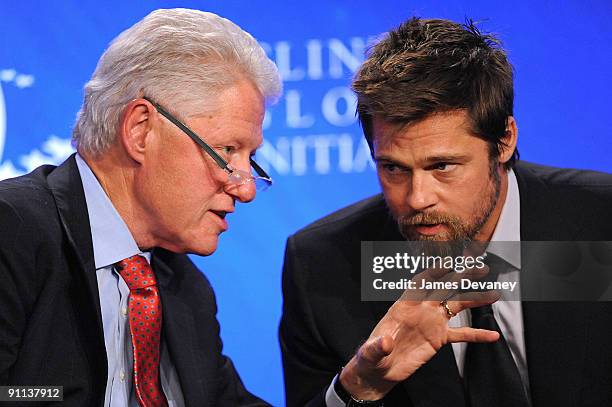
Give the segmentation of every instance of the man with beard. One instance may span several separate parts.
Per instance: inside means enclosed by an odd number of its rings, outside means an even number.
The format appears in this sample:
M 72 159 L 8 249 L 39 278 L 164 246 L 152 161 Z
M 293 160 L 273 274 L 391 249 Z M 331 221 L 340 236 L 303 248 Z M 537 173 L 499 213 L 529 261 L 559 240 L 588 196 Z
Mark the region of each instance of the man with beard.
M 367 140 L 371 148 L 383 194 L 366 199 L 323 218 L 288 238 L 283 278 L 284 304 L 280 333 L 288 405 L 366 406 L 563 406 L 608 405 L 612 402 L 612 353 L 609 348 L 612 307 L 607 303 L 562 303 L 499 301 L 492 294 L 475 301 L 399 301 L 392 303 L 360 301 L 360 242 L 401 240 L 434 241 L 589 241 L 612 240 L 612 177 L 606 174 L 550 168 L 518 161 L 516 120 L 513 116 L 513 70 L 496 37 L 483 34 L 470 22 L 463 25 L 443 20 L 422 20 L 414 18 L 401 25 L 374 46 L 352 84 L 358 98 L 358 114 Z M 511 253 L 497 257 L 508 273 L 519 273 L 522 258 Z

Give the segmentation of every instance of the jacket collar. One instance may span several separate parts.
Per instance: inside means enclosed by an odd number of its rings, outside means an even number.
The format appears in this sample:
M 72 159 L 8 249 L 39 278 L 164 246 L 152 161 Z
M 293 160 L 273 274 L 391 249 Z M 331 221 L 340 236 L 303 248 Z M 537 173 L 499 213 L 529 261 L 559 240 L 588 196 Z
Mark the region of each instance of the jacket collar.
M 98 325 L 102 326 L 98 292 L 89 219 L 81 180 L 76 163 L 74 153 L 62 164 L 50 173 L 47 181 L 57 206 L 60 220 L 65 232 L 70 246 L 75 252 L 80 270 L 85 276 L 89 293 L 97 309 L 96 313 Z
M 65 246 L 67 263 L 72 273 L 74 284 L 70 289 L 77 308 L 76 317 L 81 328 L 79 332 L 82 338 L 85 355 L 89 361 L 94 393 L 103 399 L 107 378 L 107 361 L 105 349 L 101 312 L 88 215 L 81 181 L 73 154 L 67 160 L 48 175 L 47 182 L 56 204 L 60 222 L 65 232 L 67 242 Z M 92 323 L 92 316 L 94 316 L 96 323 Z

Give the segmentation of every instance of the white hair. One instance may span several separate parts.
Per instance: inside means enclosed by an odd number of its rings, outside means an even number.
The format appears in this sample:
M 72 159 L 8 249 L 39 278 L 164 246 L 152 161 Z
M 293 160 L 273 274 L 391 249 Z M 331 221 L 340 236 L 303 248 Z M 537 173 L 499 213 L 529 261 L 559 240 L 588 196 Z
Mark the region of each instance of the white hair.
M 204 113 L 204 106 L 214 104 L 219 91 L 242 80 L 249 80 L 260 92 L 267 104 L 276 102 L 282 91 L 282 84 L 277 68 L 252 36 L 230 21 L 212 13 L 186 9 L 161 9 L 153 12 L 114 39 L 101 57 L 90 81 L 85 85 L 83 105 L 78 113 L 72 139 L 76 149 L 95 155 L 101 153 L 114 143 L 117 130 L 125 105 L 132 100 L 146 95 L 171 110 L 175 106 L 179 106 L 183 117 L 187 117 Z

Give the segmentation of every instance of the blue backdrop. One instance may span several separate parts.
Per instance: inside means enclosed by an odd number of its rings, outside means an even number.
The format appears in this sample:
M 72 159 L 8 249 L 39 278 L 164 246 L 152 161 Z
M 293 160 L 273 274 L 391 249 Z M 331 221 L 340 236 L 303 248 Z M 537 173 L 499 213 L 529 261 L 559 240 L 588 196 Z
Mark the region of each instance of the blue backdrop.
M 346 1 L 312 0 L 304 2 L 259 1 L 204 1 L 90 2 L 65 0 L 60 2 L 6 1 L 0 7 L 0 179 L 25 173 L 44 163 L 59 163 L 72 151 L 69 142 L 72 123 L 81 103 L 82 87 L 90 76 L 100 55 L 113 37 L 155 8 L 190 7 L 215 12 L 236 22 L 260 40 L 281 71 L 285 82 L 285 93 L 279 104 L 269 110 L 265 126 L 266 143 L 257 160 L 270 171 L 277 184 L 248 205 L 242 205 L 230 218 L 230 230 L 223 236 L 217 253 L 207 258 L 193 258 L 213 283 L 217 294 L 225 350 L 234 360 L 248 388 L 275 405 L 284 404 L 280 353 L 276 333 L 282 305 L 280 279 L 285 238 L 291 233 L 319 217 L 380 190 L 354 114 L 354 98 L 347 86 L 369 40 L 393 27 L 409 16 L 438 17 L 462 21 L 466 16 L 481 21 L 482 29 L 495 32 L 502 38 L 516 70 L 516 115 L 519 126 L 519 146 L 523 159 L 547 164 L 612 171 L 609 151 L 612 146 L 608 124 L 612 53 L 612 4 L 608 1 L 573 2 L 407 1 Z

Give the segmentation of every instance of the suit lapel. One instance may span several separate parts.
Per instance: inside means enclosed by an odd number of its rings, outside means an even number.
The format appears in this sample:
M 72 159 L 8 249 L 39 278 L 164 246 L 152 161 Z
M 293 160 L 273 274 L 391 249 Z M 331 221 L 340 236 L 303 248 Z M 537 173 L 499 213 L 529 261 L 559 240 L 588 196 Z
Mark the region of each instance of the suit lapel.
M 94 374 L 98 375 L 98 380 L 92 382 L 102 385 L 102 393 L 106 383 L 107 365 L 101 313 L 89 219 L 81 180 L 76 163 L 74 155 L 50 173 L 47 179 L 48 184 L 58 209 L 59 218 L 67 238 L 67 249 L 73 251 L 72 255 L 66 254 L 70 269 L 75 271 L 73 275 L 74 286 L 71 291 L 79 308 L 76 313 L 81 330 L 84 334 L 84 348 L 90 351 L 86 354 L 90 361 Z M 92 324 L 92 316 L 96 322 Z
M 205 356 L 199 352 L 200 344 L 196 343 L 196 326 L 193 316 L 193 311 L 176 292 L 174 285 L 175 273 L 165 259 L 166 252 L 162 249 L 155 249 L 152 254 L 152 267 L 158 280 L 163 310 L 163 336 L 167 343 L 170 356 L 178 374 L 183 395 L 186 405 L 205 405 L 207 396 L 205 374 L 202 370 L 202 366 L 206 366 Z
M 98 325 L 102 328 L 102 322 L 94 260 L 90 224 L 81 180 L 75 160 L 74 155 L 54 170 L 48 177 L 48 183 L 55 200 L 58 210 L 60 219 L 67 235 L 68 241 L 75 252 L 80 269 L 84 274 L 87 284 L 87 288 L 97 310 L 96 314 Z
M 545 183 L 533 173 L 530 168 L 517 165 L 515 172 L 519 188 L 521 220 L 520 224 L 522 241 L 535 241 L 568 240 L 572 237 L 565 233 L 567 228 L 563 228 L 563 220 L 558 219 L 561 203 L 551 196 L 551 192 Z
M 580 303 L 550 302 L 527 302 L 523 304 L 524 333 L 531 393 L 533 405 L 579 405 L 580 373 L 584 365 L 585 347 L 576 344 L 587 344 L 587 318 L 585 318 L 585 305 Z M 572 241 L 575 237 L 572 226 L 561 219 L 565 211 L 546 185 L 528 168 L 517 166 L 516 173 L 519 186 L 521 205 L 521 240 L 526 242 L 533 241 Z M 538 270 L 530 270 L 530 264 L 537 255 L 523 245 L 523 275 L 531 279 L 538 279 Z
M 388 211 L 385 205 L 383 220 L 382 219 L 383 224 L 379 232 L 373 235 L 373 241 L 403 241 L 404 239 L 399 231 L 396 223 Z M 391 302 L 377 301 L 370 301 L 368 303 L 374 322 L 373 328 L 386 313 L 392 304 Z M 355 269 L 359 270 L 360 264 L 356 263 Z M 360 273 L 357 277 L 357 281 L 360 281 Z

